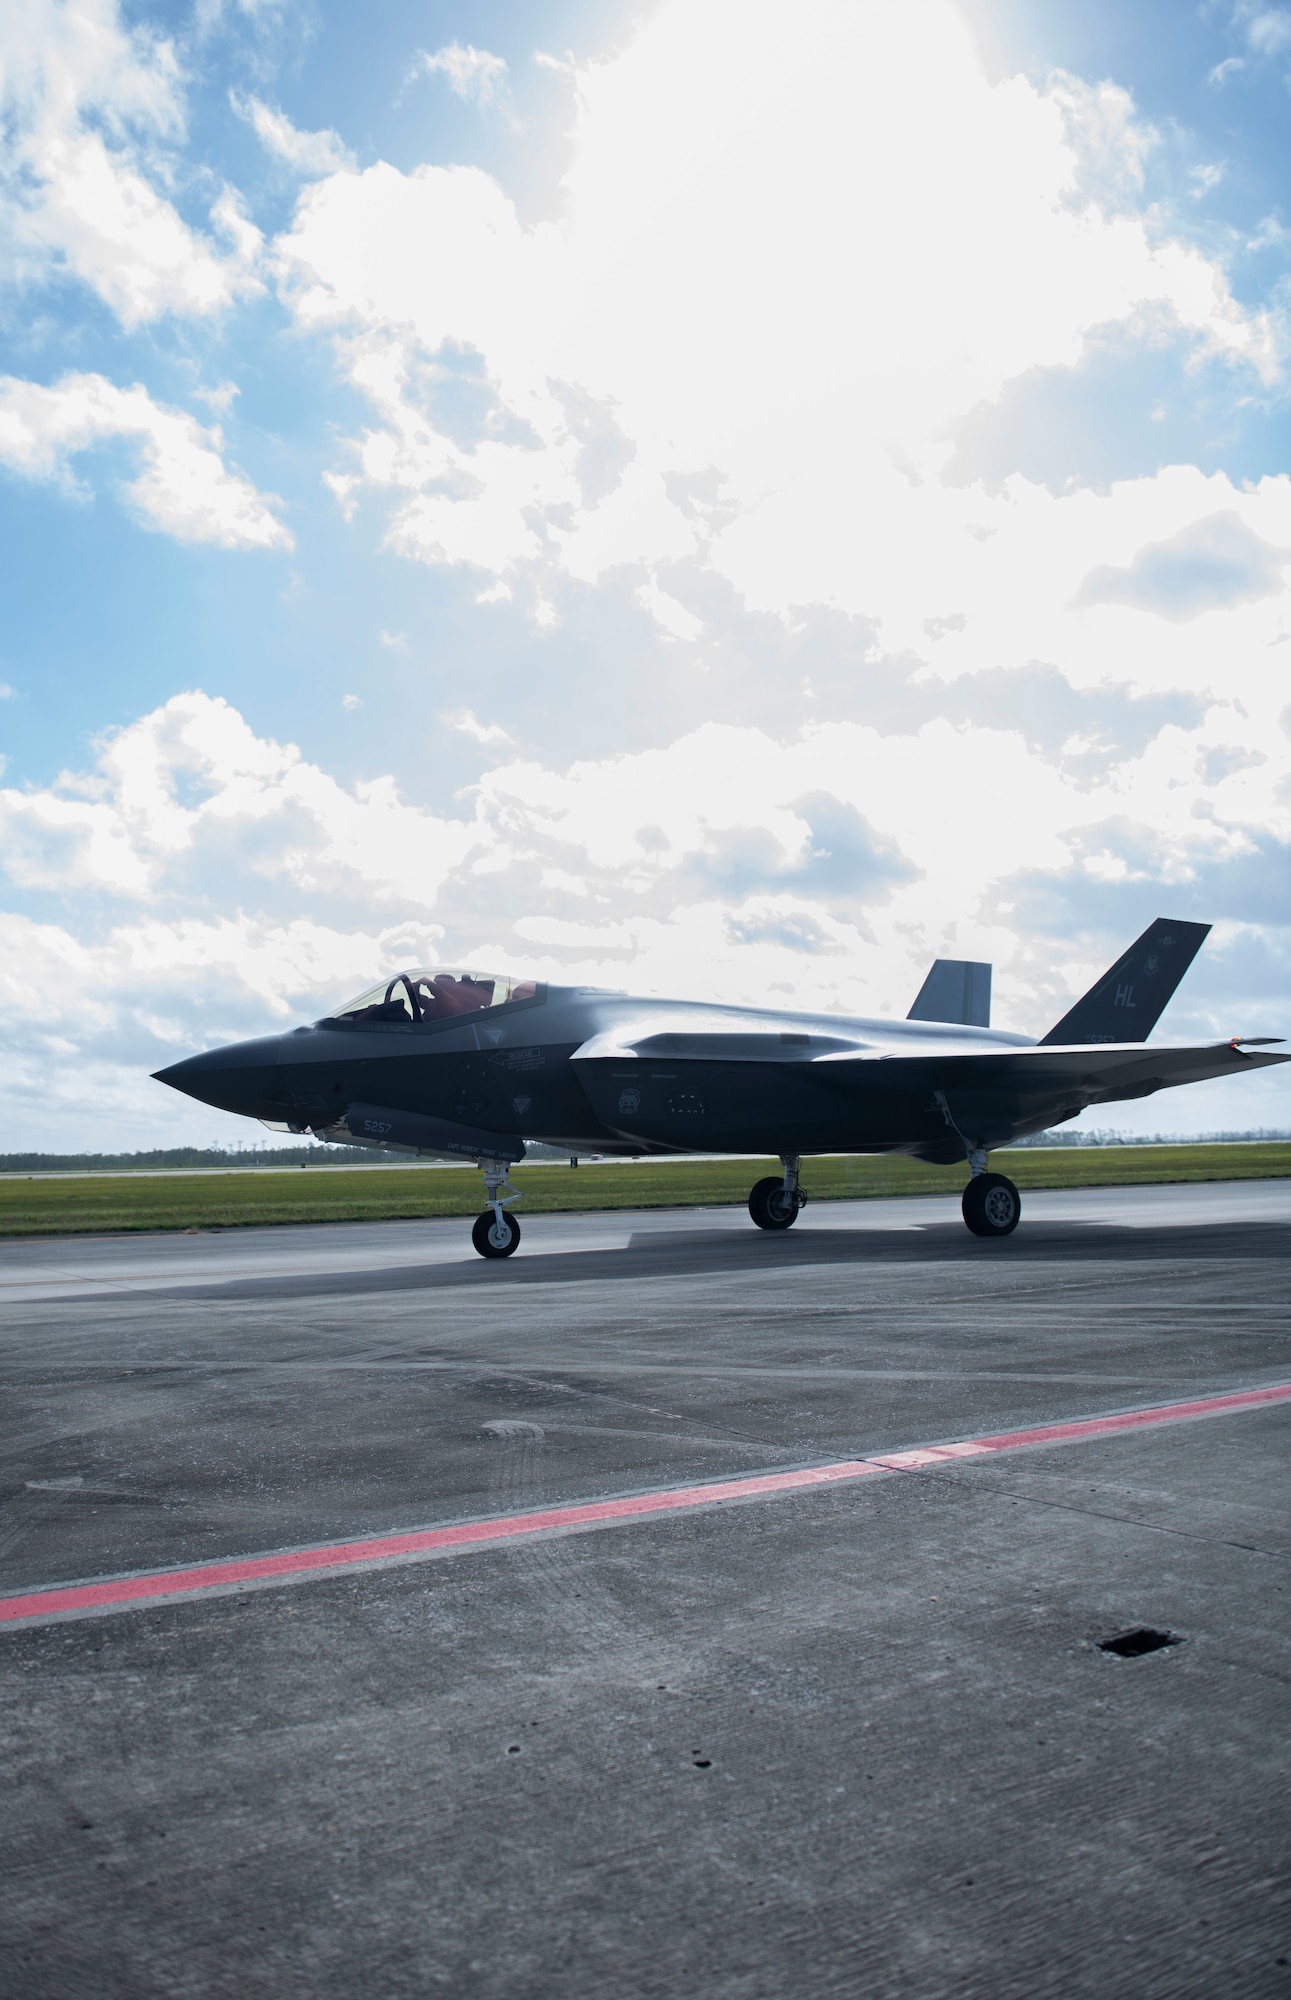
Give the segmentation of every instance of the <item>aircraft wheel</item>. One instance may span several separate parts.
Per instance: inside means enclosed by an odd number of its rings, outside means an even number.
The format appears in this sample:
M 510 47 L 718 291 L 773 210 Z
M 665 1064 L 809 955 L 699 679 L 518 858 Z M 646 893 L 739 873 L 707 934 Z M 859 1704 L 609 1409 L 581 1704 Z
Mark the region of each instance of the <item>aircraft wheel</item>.
M 473 1248 L 483 1257 L 492 1259 L 509 1257 L 519 1245 L 521 1233 L 519 1220 L 505 1213 L 499 1221 L 489 1209 L 475 1220 L 472 1231 Z
M 802 1201 L 795 1195 L 786 1196 L 782 1179 L 772 1176 L 759 1181 L 751 1192 L 748 1203 L 749 1213 L 754 1223 L 760 1228 L 768 1230 L 783 1230 L 791 1227 L 796 1220 Z
M 962 1198 L 963 1219 L 971 1232 L 982 1237 L 1004 1237 L 1016 1228 L 1021 1212 L 1020 1195 L 1015 1185 L 1003 1175 L 987 1173 L 975 1177 L 969 1181 Z

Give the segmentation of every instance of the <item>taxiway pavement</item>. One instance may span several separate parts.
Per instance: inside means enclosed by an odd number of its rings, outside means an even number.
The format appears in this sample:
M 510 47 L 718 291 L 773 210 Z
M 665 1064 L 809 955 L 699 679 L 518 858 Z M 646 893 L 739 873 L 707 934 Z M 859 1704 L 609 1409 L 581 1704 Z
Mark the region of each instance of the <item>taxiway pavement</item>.
M 411 1996 L 915 1996 L 1289 1994 L 1287 1404 L 919 1466 L 893 1475 L 435 1554 L 436 1558 L 0 1631 L 5 1803 L 0 1841 L 0 1987 L 17 2000 L 168 1995 Z M 1291 1183 L 1029 1194 L 1020 1231 L 1002 1245 L 969 1238 L 947 1199 L 819 1205 L 786 1236 L 761 1236 L 738 1210 L 534 1218 L 509 1263 L 475 1259 L 460 1220 L 0 1245 L 1 1594 L 556 1509 L 1291 1382 Z M 1177 1642 L 1134 1659 L 1100 1652 L 1098 1640 L 1143 1625 Z

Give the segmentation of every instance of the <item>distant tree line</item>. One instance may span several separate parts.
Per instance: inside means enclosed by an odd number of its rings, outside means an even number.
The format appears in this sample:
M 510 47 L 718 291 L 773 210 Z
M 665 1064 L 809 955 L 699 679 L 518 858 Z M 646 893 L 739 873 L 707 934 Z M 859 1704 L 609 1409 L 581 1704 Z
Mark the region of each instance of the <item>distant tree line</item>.
M 117 1154 L 102 1153 L 64 1154 L 33 1152 L 0 1155 L 0 1172 L 39 1173 L 62 1171 L 86 1172 L 117 1169 L 157 1170 L 179 1168 L 210 1169 L 264 1166 L 280 1167 L 343 1162 L 356 1165 L 381 1164 L 390 1157 L 369 1148 L 331 1145 L 302 1145 L 289 1147 L 249 1147 L 241 1149 L 183 1147 Z
M 31 1174 L 125 1170 L 224 1169 L 345 1165 L 374 1166 L 407 1163 L 415 1157 L 408 1152 L 329 1143 L 303 1144 L 293 1146 L 219 1147 L 181 1147 L 124 1153 L 92 1153 L 66 1154 L 35 1152 L 0 1154 L 0 1173 Z M 536 1161 L 558 1161 L 570 1157 L 565 1150 L 534 1143 L 527 1146 L 527 1157 Z M 466 1159 L 445 1160 L 443 1164 L 470 1165 Z
M 1217 1131 L 1192 1134 L 1133 1134 L 1114 1129 L 1099 1128 L 1071 1131 L 1058 1127 L 1012 1142 L 1019 1147 L 1086 1147 L 1136 1145 L 1178 1145 L 1230 1143 L 1279 1142 L 1291 1140 L 1291 1132 L 1272 1129 Z

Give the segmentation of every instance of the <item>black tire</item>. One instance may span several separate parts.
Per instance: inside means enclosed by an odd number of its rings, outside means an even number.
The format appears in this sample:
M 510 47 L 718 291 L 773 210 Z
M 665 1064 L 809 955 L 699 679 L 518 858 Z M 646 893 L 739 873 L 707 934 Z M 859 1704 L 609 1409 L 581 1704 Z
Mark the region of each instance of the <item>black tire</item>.
M 515 1217 L 504 1213 L 501 1219 L 505 1241 L 494 1240 L 498 1232 L 497 1223 L 492 1210 L 487 1210 L 475 1220 L 472 1231 L 473 1248 L 482 1256 L 489 1259 L 504 1258 L 512 1255 L 519 1243 L 521 1234 L 520 1225 Z
M 795 1193 L 786 1197 L 782 1179 L 772 1176 L 759 1181 L 751 1191 L 748 1202 L 749 1213 L 754 1223 L 761 1229 L 775 1231 L 788 1229 L 796 1220 L 804 1199 Z
M 1021 1212 L 1020 1195 L 1015 1185 L 1003 1175 L 987 1173 L 972 1178 L 964 1191 L 962 1202 L 963 1219 L 971 1232 L 980 1237 L 995 1238 L 1007 1236 L 1016 1228 Z

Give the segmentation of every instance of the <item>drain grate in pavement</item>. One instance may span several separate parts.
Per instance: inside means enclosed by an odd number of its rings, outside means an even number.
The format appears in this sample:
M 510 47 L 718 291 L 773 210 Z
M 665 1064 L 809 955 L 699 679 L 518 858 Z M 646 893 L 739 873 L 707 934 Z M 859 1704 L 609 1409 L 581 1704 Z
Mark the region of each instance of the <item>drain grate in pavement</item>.
M 1134 1658 L 1181 1643 L 1179 1635 L 1147 1626 L 1136 1626 L 1097 1642 L 1099 1650 L 1124 1658 Z

